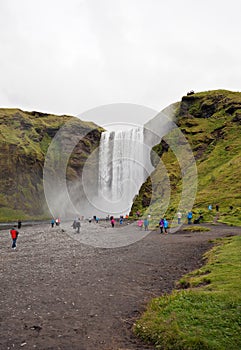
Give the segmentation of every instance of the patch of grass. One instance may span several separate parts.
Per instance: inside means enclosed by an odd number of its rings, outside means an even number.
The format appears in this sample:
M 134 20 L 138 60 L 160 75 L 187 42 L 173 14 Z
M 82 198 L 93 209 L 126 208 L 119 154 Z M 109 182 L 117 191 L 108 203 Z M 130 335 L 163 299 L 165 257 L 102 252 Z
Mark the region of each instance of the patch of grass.
M 0 208 L 0 218 L 1 218 L 0 222 L 13 222 L 18 220 L 19 219 L 26 221 L 31 220 L 47 220 L 52 217 L 51 216 L 50 213 L 48 216 L 47 214 L 41 215 L 34 215 L 26 214 L 26 212 L 22 210 L 16 210 L 9 207 L 4 207 Z
M 237 350 L 241 349 L 241 338 L 240 334 L 241 316 L 241 285 L 240 281 L 241 259 L 240 253 L 241 247 L 241 237 L 237 236 L 218 240 L 214 248 L 205 255 L 207 259 L 207 264 L 201 268 L 183 277 L 179 283 L 186 290 L 174 290 L 171 295 L 166 295 L 152 300 L 143 316 L 137 322 L 134 327 L 134 332 L 144 340 L 155 344 L 157 349 L 188 350 L 190 349 L 195 350 L 207 349 L 224 350 L 228 349 Z
M 15 210 L 11 208 L 7 207 L 3 207 L 1 208 L 0 209 L 0 214 L 1 220 L 2 222 L 6 222 L 15 221 L 20 218 L 23 219 L 28 219 L 30 218 L 25 216 L 27 215 L 21 210 Z
M 184 231 L 193 232 L 203 232 L 210 231 L 210 229 L 206 227 L 200 226 L 188 226 L 190 227 L 186 227 L 182 230 Z

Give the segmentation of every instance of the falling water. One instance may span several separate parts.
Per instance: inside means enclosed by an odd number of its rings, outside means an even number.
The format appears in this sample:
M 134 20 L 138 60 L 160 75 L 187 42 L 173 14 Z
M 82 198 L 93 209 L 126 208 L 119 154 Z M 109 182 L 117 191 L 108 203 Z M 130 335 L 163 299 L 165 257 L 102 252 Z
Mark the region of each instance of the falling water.
M 107 131 L 102 133 L 99 152 L 99 170 L 98 191 L 98 195 L 101 199 L 106 213 L 115 213 L 121 214 L 128 213 L 132 204 L 134 196 L 138 193 L 140 187 L 147 177 L 147 171 L 145 168 L 145 154 L 144 135 L 142 127 L 138 127 L 127 130 Z

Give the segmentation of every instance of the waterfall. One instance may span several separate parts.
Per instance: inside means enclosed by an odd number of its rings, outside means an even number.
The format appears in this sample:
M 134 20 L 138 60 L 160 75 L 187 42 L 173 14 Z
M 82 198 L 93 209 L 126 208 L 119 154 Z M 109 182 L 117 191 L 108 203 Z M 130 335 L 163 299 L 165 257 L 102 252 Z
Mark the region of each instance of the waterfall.
M 102 210 L 109 214 L 117 214 L 119 215 L 128 213 L 131 207 L 134 197 L 138 192 L 140 187 L 147 177 L 147 171 L 145 168 L 145 164 L 146 152 L 144 142 L 144 134 L 142 126 L 125 130 L 109 131 L 103 132 L 100 140 L 99 159 L 98 197 L 102 204 Z

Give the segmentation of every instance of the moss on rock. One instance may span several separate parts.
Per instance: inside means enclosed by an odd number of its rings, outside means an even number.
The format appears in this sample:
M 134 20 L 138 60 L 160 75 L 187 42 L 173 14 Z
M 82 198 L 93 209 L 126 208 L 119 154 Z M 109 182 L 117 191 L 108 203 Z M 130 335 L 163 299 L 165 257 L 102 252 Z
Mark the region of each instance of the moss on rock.
M 102 129 L 90 122 L 84 122 L 74 117 L 64 115 L 60 116 L 45 113 L 35 112 L 27 112 L 17 109 L 0 109 L 0 165 L 1 169 L 0 190 L 0 220 L 5 221 L 12 220 L 20 217 L 24 219 L 34 218 L 37 219 L 49 216 L 43 190 L 43 170 L 45 158 L 49 145 L 60 128 L 68 122 L 71 129 L 71 135 L 77 139 L 79 131 L 84 131 L 85 136 L 77 144 L 70 158 L 67 170 L 67 176 L 72 180 L 76 179 L 82 172 L 85 161 L 90 153 L 98 146 Z M 67 141 L 70 135 L 66 135 Z
M 241 109 L 241 93 L 222 90 L 217 90 L 192 94 L 189 96 L 184 96 L 176 113 L 176 122 L 180 129 L 187 139 L 192 149 L 196 162 L 198 173 L 198 190 L 193 210 L 198 213 L 200 209 L 207 219 L 216 218 L 216 212 L 208 212 L 207 208 L 209 204 L 218 204 L 220 208 L 218 220 L 231 223 L 233 219 L 236 224 L 241 222 L 241 217 L 237 221 L 237 216 L 229 209 L 230 207 L 237 208 L 241 208 L 241 184 L 240 180 L 241 154 L 241 125 L 240 121 Z M 161 203 L 164 195 L 163 176 L 163 170 L 160 163 L 156 164 L 156 168 L 152 175 L 152 184 L 151 189 L 149 178 L 142 186 L 139 193 L 136 197 L 132 208 L 133 212 L 137 210 L 142 212 L 146 209 L 143 203 L 143 199 L 152 195 L 152 204 L 150 210 L 157 216 L 161 215 Z M 171 149 L 169 149 L 160 156 L 165 165 L 169 176 L 171 192 L 171 199 L 167 211 L 167 215 L 171 216 L 177 208 L 179 203 L 182 186 L 182 178 L 177 160 Z M 156 151 L 158 156 L 162 153 L 162 142 L 152 149 Z

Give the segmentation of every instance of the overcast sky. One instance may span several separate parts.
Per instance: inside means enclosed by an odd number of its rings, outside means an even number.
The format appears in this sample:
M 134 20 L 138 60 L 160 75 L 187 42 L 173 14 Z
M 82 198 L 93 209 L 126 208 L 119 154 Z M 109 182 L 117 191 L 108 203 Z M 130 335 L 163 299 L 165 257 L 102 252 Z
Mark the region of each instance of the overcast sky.
M 182 97 L 189 90 L 201 91 L 221 88 L 236 91 L 241 91 L 241 23 L 240 19 L 241 0 L 222 1 L 218 0 L 168 0 L 40 0 L 0 0 L 0 107 L 16 107 L 26 110 L 35 110 L 57 114 L 79 115 L 83 112 L 101 105 L 116 103 L 131 103 L 145 106 L 159 111 Z M 96 122 L 100 124 L 108 121 L 97 117 Z

